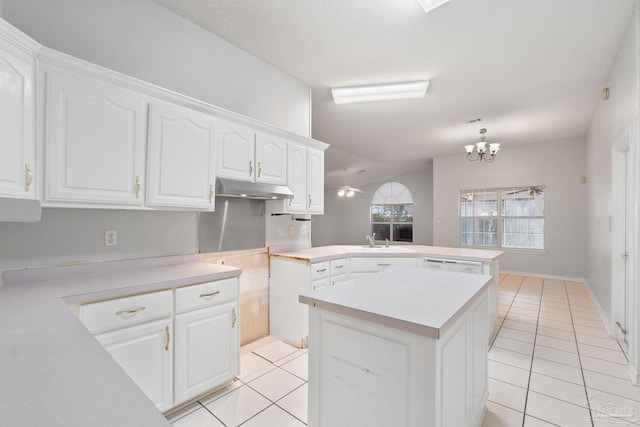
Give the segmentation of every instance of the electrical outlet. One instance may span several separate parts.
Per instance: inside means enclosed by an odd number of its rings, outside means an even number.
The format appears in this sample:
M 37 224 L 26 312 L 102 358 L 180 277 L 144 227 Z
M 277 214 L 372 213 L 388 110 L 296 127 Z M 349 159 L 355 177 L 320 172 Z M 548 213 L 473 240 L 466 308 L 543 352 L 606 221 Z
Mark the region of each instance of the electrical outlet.
M 300 224 L 299 233 L 302 237 L 303 236 L 307 234 L 307 226 L 305 224 L 302 224 L 301 226 Z
M 295 234 L 295 229 L 293 225 L 290 225 L 289 228 L 289 236 L 293 237 Z
M 117 234 L 115 230 L 105 230 L 104 235 L 104 245 L 107 246 L 117 246 Z
M 284 228 L 283 226 L 279 226 L 278 229 L 278 236 L 280 237 L 284 237 Z

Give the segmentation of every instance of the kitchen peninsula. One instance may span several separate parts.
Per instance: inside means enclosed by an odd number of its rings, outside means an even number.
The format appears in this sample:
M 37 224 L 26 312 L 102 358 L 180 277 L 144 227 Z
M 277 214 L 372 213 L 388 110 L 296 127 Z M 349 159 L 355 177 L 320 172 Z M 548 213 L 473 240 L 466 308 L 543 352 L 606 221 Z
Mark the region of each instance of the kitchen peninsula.
M 290 251 L 270 250 L 270 334 L 295 346 L 305 347 L 309 331 L 307 306 L 299 303 L 298 295 L 346 280 L 369 277 L 376 273 L 390 268 L 409 267 L 479 273 L 493 277 L 488 289 L 488 323 L 487 334 L 489 339 L 493 336 L 498 316 L 498 299 L 499 259 L 503 256 L 503 251 L 417 245 L 378 247 L 360 246 L 339 246 L 335 245 Z
M 480 426 L 483 420 L 487 393 L 487 341 L 488 289 L 492 281 L 491 276 L 408 268 L 396 268 L 373 276 L 359 279 L 336 286 L 330 286 L 299 296 L 300 302 L 309 305 L 309 427 L 328 425 L 336 427 L 357 425 L 376 426 Z

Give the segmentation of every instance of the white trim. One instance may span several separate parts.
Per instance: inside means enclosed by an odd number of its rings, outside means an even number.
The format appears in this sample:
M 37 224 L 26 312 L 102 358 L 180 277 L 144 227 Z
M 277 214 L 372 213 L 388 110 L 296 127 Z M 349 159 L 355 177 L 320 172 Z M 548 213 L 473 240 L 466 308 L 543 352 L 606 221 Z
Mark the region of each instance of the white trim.
M 19 49 L 24 51 L 35 58 L 38 56 L 42 49 L 42 45 L 6 21 L 0 18 L 0 38 L 4 42 L 10 43 Z
M 580 282 L 586 282 L 585 278 L 578 278 L 566 276 L 558 275 L 554 275 L 535 273 L 524 272 L 514 271 L 500 270 L 500 274 L 509 274 L 525 276 L 553 279 L 569 281 Z

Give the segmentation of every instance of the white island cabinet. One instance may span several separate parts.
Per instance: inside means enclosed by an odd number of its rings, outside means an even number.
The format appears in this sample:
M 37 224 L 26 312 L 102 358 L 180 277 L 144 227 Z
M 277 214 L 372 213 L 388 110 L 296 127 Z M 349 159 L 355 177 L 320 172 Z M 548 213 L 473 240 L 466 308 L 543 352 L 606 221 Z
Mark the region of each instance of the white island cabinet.
M 300 302 L 309 305 L 309 393 L 308 426 L 313 427 L 325 426 L 338 427 L 356 426 L 379 427 L 478 427 L 484 419 L 488 377 L 487 366 L 487 289 L 492 280 L 490 276 L 434 271 L 412 268 L 399 268 L 332 287 L 328 287 L 300 296 Z

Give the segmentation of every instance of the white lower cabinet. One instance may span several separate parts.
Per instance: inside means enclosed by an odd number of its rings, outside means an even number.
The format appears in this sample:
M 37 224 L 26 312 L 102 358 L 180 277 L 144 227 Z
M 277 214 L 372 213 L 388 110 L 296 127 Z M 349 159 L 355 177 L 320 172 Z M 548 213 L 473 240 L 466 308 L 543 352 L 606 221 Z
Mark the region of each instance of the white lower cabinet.
M 269 296 L 270 334 L 295 346 L 306 347 L 308 340 L 308 307 L 297 300 L 300 294 L 334 285 L 349 278 L 349 267 L 348 260 L 344 258 L 327 261 L 323 261 L 310 264 L 286 258 L 279 258 L 273 257 L 270 263 L 270 289 Z
M 95 336 L 96 338 L 129 376 L 156 406 L 161 411 L 168 411 L 173 405 L 173 346 L 171 341 L 173 334 L 172 319 L 166 319 Z
M 314 307 L 310 308 L 309 380 L 309 427 L 329 426 L 336 427 L 366 426 L 371 427 L 480 427 L 483 421 L 487 392 L 488 345 L 486 339 L 487 296 L 485 292 L 459 315 L 459 319 L 435 338 L 417 334 L 401 329 Z
M 175 316 L 176 331 L 175 352 L 175 405 L 180 404 L 209 391 L 233 379 L 239 372 L 239 332 L 237 299 L 238 285 L 237 279 L 229 279 L 217 282 L 213 282 L 177 289 L 176 294 L 176 310 L 193 310 Z
M 219 387 L 232 380 L 239 372 L 238 278 L 231 278 L 183 287 L 175 289 L 175 311 L 174 306 L 174 291 L 167 290 L 81 305 L 79 309 L 79 318 L 115 360 L 157 407 L 160 411 L 165 412 Z

